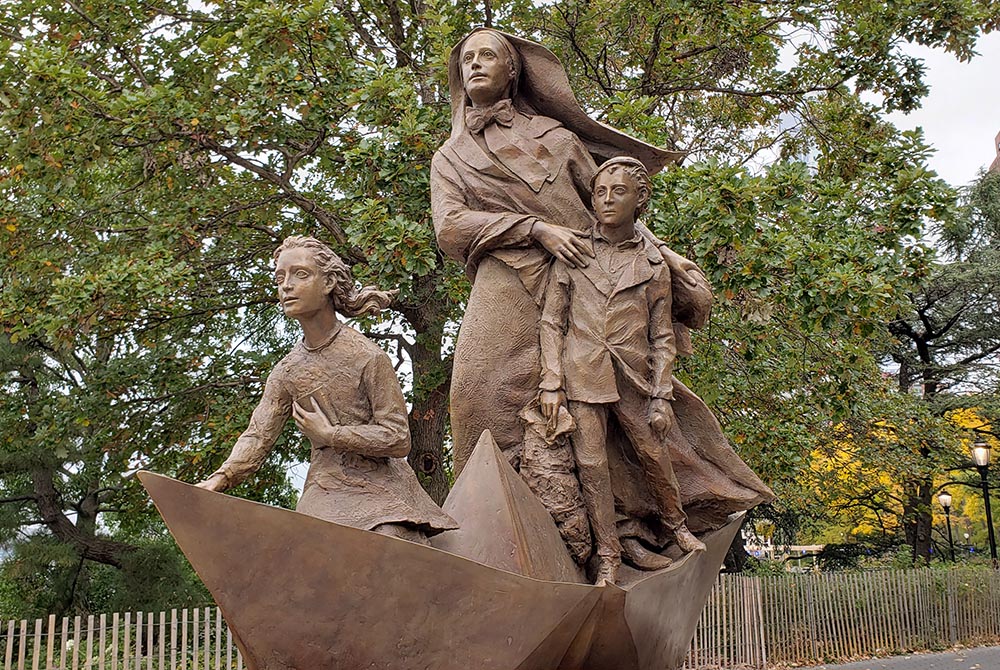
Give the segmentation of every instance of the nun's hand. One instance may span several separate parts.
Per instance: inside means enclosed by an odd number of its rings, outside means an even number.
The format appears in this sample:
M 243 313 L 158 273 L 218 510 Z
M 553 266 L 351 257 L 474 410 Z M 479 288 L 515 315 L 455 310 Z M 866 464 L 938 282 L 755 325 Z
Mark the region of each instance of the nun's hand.
M 589 264 L 588 257 L 593 259 L 594 255 L 588 240 L 570 229 L 561 226 L 550 224 L 538 219 L 531 227 L 531 236 L 553 256 L 571 267 L 585 267 Z

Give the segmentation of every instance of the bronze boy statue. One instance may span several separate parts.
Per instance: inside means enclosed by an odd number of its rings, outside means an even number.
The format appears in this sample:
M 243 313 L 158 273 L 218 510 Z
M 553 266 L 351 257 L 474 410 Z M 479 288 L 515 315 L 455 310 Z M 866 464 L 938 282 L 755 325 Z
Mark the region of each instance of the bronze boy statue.
M 572 267 L 560 261 L 553 262 L 540 323 L 541 364 L 540 405 L 543 416 L 552 421 L 564 403 L 577 424 L 571 442 L 597 552 L 595 584 L 603 580 L 614 582 L 622 559 L 606 448 L 608 412 L 614 413 L 635 450 L 665 525 L 672 530 L 678 546 L 685 552 L 704 550 L 704 546 L 687 528 L 678 485 L 663 438 L 674 422 L 672 372 L 676 350 L 671 320 L 671 275 L 660 251 L 635 229 L 636 218 L 647 208 L 651 186 L 643 163 L 631 157 L 611 158 L 599 168 L 592 181 L 593 205 L 598 221 L 591 234 L 594 258 L 589 264 Z
M 336 311 L 351 316 L 378 312 L 387 306 L 394 294 L 369 287 L 357 290 L 346 266 L 332 250 L 313 237 L 288 237 L 274 253 L 278 299 L 285 314 L 301 323 L 304 337 L 269 374 L 263 396 L 227 461 L 199 486 L 220 492 L 237 485 L 259 468 L 291 416 L 312 444 L 311 463 L 297 511 L 334 522 L 422 543 L 430 536 L 458 525 L 435 505 L 421 487 L 405 459 L 411 445 L 404 398 L 388 356 L 362 334 L 339 321 Z

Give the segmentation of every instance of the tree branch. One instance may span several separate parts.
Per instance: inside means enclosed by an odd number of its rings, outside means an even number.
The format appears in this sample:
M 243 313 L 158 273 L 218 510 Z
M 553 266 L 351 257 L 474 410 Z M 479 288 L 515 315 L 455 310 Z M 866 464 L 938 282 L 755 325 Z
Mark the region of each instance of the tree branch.
M 37 496 L 32 494 L 27 494 L 29 495 L 16 496 L 4 498 L 0 498 L 0 504 L 10 503 L 17 502 L 22 502 L 33 501 L 37 500 Z
M 83 558 L 120 568 L 123 554 L 134 551 L 136 546 L 104 539 L 96 536 L 86 534 L 69 520 L 63 511 L 61 503 L 61 497 L 55 486 L 51 470 L 41 467 L 32 471 L 32 479 L 35 490 L 35 501 L 42 521 L 59 540 L 75 548 Z
M 117 54 L 129 65 L 133 72 L 147 89 L 152 88 L 140 66 L 126 49 L 124 49 L 114 41 L 105 29 L 83 11 L 77 3 L 72 0 L 67 0 L 67 4 L 83 19 L 102 34 L 108 41 Z
M 348 238 L 340 222 L 335 215 L 295 189 L 288 177 L 282 176 L 263 166 L 240 155 L 235 149 L 224 146 L 203 133 L 189 133 L 190 137 L 200 145 L 215 152 L 232 163 L 245 169 L 279 188 L 287 199 L 312 216 L 332 235 L 338 244 L 347 249 L 347 253 L 357 262 L 363 260 L 363 256 L 348 246 Z

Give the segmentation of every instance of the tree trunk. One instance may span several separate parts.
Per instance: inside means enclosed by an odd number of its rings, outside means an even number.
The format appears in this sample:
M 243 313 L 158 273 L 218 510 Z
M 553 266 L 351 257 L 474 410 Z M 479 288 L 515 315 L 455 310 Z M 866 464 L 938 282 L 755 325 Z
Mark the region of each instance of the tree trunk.
M 409 417 L 409 425 L 411 433 L 411 450 L 407 460 L 416 473 L 423 487 L 437 504 L 441 505 L 446 497 L 450 488 L 448 472 L 444 465 L 444 440 L 448 407 L 448 398 L 447 385 L 443 384 L 422 398 L 413 402 L 413 408 Z
M 449 470 L 445 465 L 445 440 L 446 436 L 451 373 L 451 362 L 442 358 L 445 317 L 444 310 L 431 299 L 418 307 L 400 309 L 416 332 L 416 340 L 408 349 L 413 370 L 412 409 L 409 418 L 411 437 L 411 449 L 408 460 L 423 487 L 438 505 L 443 503 L 450 488 Z M 417 279 L 418 293 L 433 294 L 435 274 Z
M 96 524 L 84 523 L 82 528 L 71 521 L 65 514 L 61 501 L 61 496 L 55 487 L 52 471 L 40 466 L 32 472 L 36 504 L 42 521 L 59 541 L 69 545 L 85 559 L 111 565 L 118 568 L 122 567 L 122 558 L 125 553 L 135 550 L 133 545 L 105 539 L 95 536 Z
M 735 536 L 728 550 L 724 560 L 724 571 L 727 573 L 739 573 L 744 572 L 749 555 L 745 547 L 745 542 L 742 531 L 743 525 L 740 531 Z M 746 518 L 743 523 L 746 524 Z
M 911 549 L 912 559 L 915 564 L 921 563 L 928 564 L 931 559 L 931 540 L 932 518 L 931 512 L 933 485 L 932 480 L 926 478 L 915 481 L 910 484 L 904 511 L 906 540 Z
M 444 445 L 447 422 L 450 379 L 450 371 L 438 385 L 430 389 L 423 389 L 417 386 L 419 381 L 441 378 L 442 372 L 441 368 L 447 364 L 441 360 L 440 338 L 434 343 L 426 342 L 429 338 L 419 335 L 411 350 L 414 385 L 412 408 L 409 418 L 411 437 L 411 449 L 408 460 L 423 487 L 439 506 L 443 503 L 450 488 L 450 483 L 445 463 Z
M 933 480 L 931 476 L 923 476 L 912 483 L 904 513 L 904 519 L 907 519 L 907 539 L 912 549 L 912 557 L 914 564 L 929 564 L 931 559 L 932 502 Z M 932 356 L 928 336 L 924 335 L 913 339 L 920 360 L 923 365 L 922 379 L 922 396 L 925 402 L 931 402 L 938 391 L 939 386 L 932 363 Z M 920 455 L 929 464 L 932 452 L 928 444 L 921 444 Z
M 32 499 L 39 513 L 41 521 L 58 540 L 70 546 L 82 559 L 91 560 L 120 568 L 122 555 L 135 549 L 133 545 L 113 541 L 98 537 L 96 519 L 99 502 L 96 495 L 86 497 L 79 511 L 76 525 L 67 516 L 60 491 L 56 488 L 55 466 L 47 461 L 47 455 L 43 455 L 30 471 L 33 491 Z M 31 405 L 37 402 L 40 396 L 39 385 L 33 369 L 26 367 L 20 371 L 24 381 L 22 388 Z M 33 420 L 28 423 L 32 432 L 38 430 Z

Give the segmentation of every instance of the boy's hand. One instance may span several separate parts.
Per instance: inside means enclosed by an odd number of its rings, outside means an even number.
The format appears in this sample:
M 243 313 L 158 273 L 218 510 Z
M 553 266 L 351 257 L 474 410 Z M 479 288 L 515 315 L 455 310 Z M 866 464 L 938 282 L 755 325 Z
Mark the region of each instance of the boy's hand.
M 540 410 L 544 418 L 546 418 L 550 426 L 554 425 L 558 417 L 558 411 L 560 406 L 565 404 L 566 401 L 564 391 L 542 391 L 539 397 Z
M 658 398 L 654 398 L 650 403 L 649 415 L 650 419 L 650 424 L 657 437 L 662 440 L 674 425 L 675 421 L 675 416 L 670 401 Z

